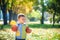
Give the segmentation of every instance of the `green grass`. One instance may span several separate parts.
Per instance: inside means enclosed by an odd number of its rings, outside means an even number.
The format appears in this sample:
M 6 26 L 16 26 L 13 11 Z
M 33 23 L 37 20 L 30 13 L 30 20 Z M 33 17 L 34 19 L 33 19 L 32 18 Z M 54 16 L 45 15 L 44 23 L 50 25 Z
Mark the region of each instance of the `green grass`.
M 29 24 L 29 27 L 34 28 L 60 28 L 60 25 L 58 24 L 53 26 L 52 24 Z
M 5 28 L 11 28 L 11 26 L 9 25 L 0 25 L 0 29 Z
M 60 24 L 59 26 L 58 24 L 53 26 L 52 24 L 29 24 L 28 26 L 32 28 L 60 28 Z M 2 27 L 7 28 L 11 28 L 11 26 L 9 25 L 0 25 L 0 30 L 1 28 Z
M 41 28 L 43 29 L 39 28 L 40 29 L 36 28 L 32 28 L 31 30 L 32 30 L 31 34 L 28 34 L 27 32 L 26 39 L 27 40 L 60 40 L 60 29 L 56 29 L 58 28 L 54 29 L 46 29 L 48 30 Z M 6 30 L 0 30 L 0 40 L 8 40 L 6 39 L 11 40 L 15 40 L 15 32 L 11 32 L 13 31 L 9 29 L 4 29 Z
M 31 35 L 27 35 L 27 38 L 26 38 L 28 40 L 28 39 L 31 39 L 31 40 L 60 40 L 60 34 L 59 31 L 60 31 L 60 29 L 57 29 L 60 28 L 60 25 L 57 24 L 57 25 L 54 26 L 50 24 L 29 24 L 30 29 L 31 28 L 34 29 L 34 30 L 33 29 Z M 13 36 L 15 36 L 15 35 L 11 34 L 11 32 L 9 32 L 9 30 L 7 29 L 7 31 L 4 31 L 3 29 L 1 33 L 1 30 L 0 30 L 0 34 L 3 36 L 0 36 L 0 39 L 3 40 L 3 39 L 6 40 L 6 39 L 3 38 L 7 37 L 7 39 L 10 39 L 13 40 L 14 38 Z M 11 26 L 10 25 L 0 25 L 0 29 L 1 27 L 4 27 L 4 29 L 6 28 L 11 28 Z M 47 30 L 43 29 L 43 28 L 51 28 L 51 29 L 47 29 Z M 52 29 L 52 28 L 56 28 L 56 29 Z M 38 30 L 38 28 L 40 29 Z M 41 30 L 40 28 L 42 28 Z M 10 33 L 8 34 L 8 32 Z M 52 31 L 50 32 L 50 31 Z M 5 33 L 3 34 L 3 33 Z M 51 35 L 51 34 L 53 34 Z M 36 29 L 35 28 L 36 28 Z M 37 34 L 36 33 L 37 33 Z M 10 35 L 11 35 L 11 36 Z M 13 35 L 13 36 L 12 36 Z M 2 39 L 1 39 L 2 38 Z M 13 39 L 12 38 L 13 38 Z

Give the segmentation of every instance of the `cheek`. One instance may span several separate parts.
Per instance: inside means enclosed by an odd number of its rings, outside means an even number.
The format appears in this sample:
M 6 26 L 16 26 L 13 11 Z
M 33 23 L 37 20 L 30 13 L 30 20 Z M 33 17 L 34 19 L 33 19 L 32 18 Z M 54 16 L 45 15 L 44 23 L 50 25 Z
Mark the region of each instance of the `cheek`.
M 21 19 L 20 22 L 24 22 L 25 21 Z
M 24 20 L 21 21 L 24 22 Z
M 26 22 L 26 20 L 23 21 Z
M 20 20 L 19 18 L 19 22 L 22 22 L 21 18 Z
M 23 20 L 20 20 L 20 22 L 23 22 Z

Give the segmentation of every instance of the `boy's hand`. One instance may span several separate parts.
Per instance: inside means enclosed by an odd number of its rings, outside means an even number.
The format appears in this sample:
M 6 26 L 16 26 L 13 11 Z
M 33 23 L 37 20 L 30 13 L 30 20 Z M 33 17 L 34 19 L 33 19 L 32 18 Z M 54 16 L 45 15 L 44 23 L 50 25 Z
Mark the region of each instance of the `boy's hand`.
M 28 33 L 32 33 L 30 32 L 33 30 L 29 29 L 29 27 L 26 27 L 26 32 Z
M 16 25 L 13 25 L 12 27 L 12 31 L 16 32 L 18 28 Z

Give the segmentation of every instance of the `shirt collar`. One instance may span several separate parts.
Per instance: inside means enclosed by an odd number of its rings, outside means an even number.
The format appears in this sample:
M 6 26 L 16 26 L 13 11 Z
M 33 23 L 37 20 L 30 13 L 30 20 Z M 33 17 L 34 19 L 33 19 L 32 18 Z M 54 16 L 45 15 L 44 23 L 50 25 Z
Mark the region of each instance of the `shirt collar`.
M 22 24 L 18 22 L 20 21 L 17 21 L 17 24 L 20 24 Z M 25 22 L 24 24 L 26 24 Z

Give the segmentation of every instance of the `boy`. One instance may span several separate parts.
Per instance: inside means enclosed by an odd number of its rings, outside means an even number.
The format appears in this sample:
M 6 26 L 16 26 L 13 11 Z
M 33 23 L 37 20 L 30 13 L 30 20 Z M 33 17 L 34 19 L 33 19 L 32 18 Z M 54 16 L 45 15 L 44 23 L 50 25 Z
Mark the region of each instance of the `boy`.
M 16 32 L 16 39 L 14 40 L 26 40 L 26 33 L 30 33 L 31 31 L 28 26 L 27 28 L 25 23 L 26 21 L 26 20 L 25 16 L 22 14 L 17 16 L 19 17 L 18 18 L 17 29 L 15 30 Z M 13 28 L 12 27 L 12 29 L 13 29 Z M 18 31 L 16 31 L 16 30 L 17 30 Z

